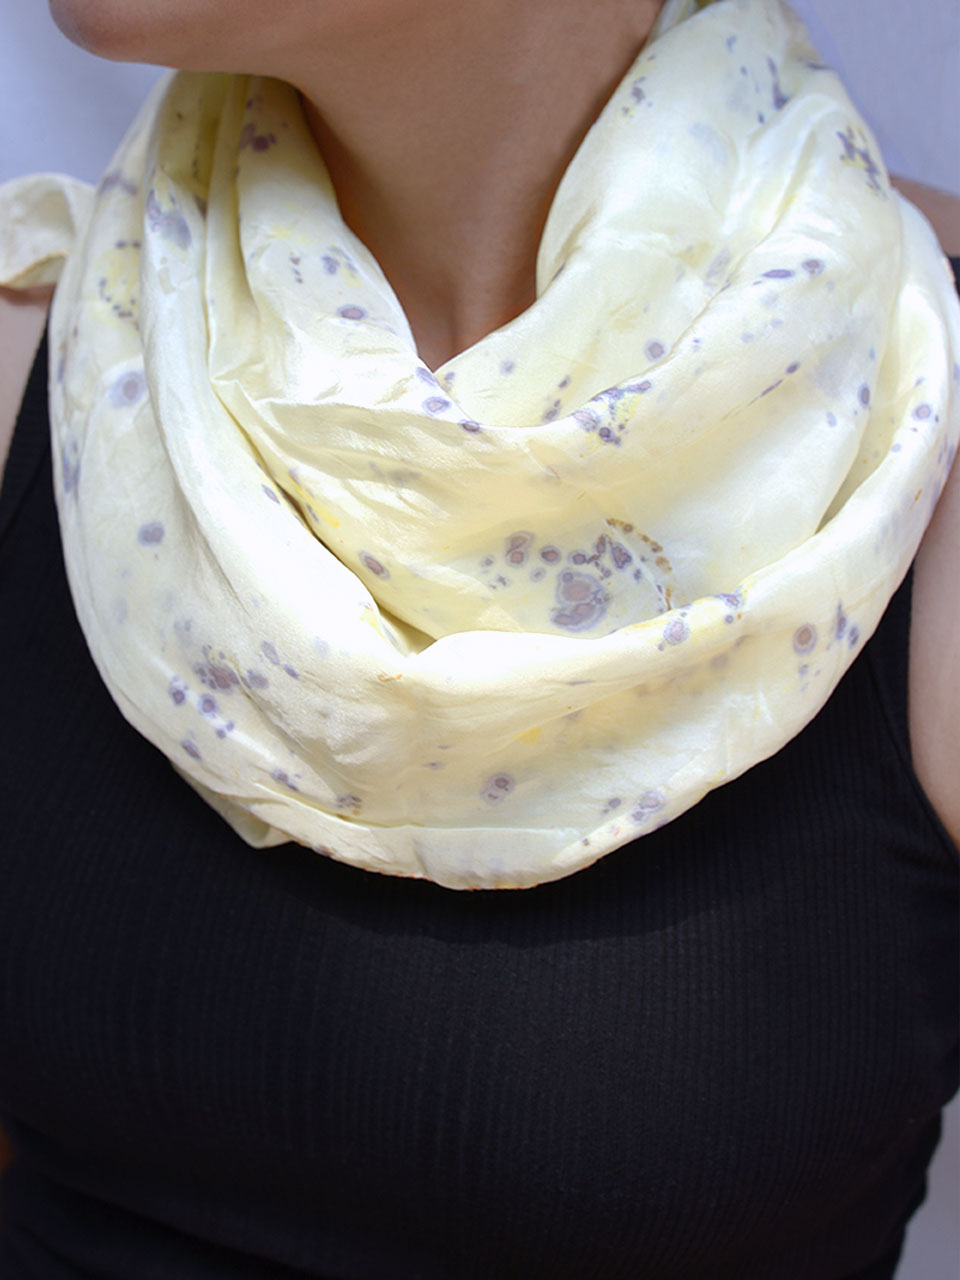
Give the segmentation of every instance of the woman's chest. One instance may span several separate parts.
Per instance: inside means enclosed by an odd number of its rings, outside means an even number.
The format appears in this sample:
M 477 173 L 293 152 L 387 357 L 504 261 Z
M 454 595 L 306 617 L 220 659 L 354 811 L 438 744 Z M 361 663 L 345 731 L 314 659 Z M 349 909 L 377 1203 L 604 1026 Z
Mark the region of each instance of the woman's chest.
M 0 563 L 0 611 L 16 623 L 9 654 L 20 683 L 9 699 L 0 780 L 5 825 L 0 906 L 0 1101 L 30 1168 L 79 1199 L 85 1221 L 107 1212 L 162 1232 L 163 1250 L 185 1235 L 321 1275 L 782 1276 L 844 1275 L 870 1260 L 918 1191 L 939 1107 L 951 1091 L 957 863 L 906 765 L 904 711 L 906 600 L 899 597 L 870 653 L 860 660 L 817 720 L 789 746 L 670 825 L 575 877 L 523 893 L 464 894 L 358 872 L 294 847 L 248 850 L 120 718 L 94 671 L 76 627 L 44 498 L 25 497 Z

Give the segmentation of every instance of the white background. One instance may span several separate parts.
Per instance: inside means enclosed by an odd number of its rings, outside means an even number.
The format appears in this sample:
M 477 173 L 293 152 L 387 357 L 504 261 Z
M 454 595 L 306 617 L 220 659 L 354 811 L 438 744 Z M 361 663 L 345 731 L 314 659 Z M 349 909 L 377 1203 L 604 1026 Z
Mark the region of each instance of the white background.
M 960 0 L 794 0 L 825 61 L 839 70 L 863 114 L 874 127 L 890 171 L 960 194 Z M 74 48 L 56 31 L 41 0 L 0 0 L 0 180 L 39 170 L 59 171 L 96 181 L 158 70 L 153 68 L 104 63 Z M 946 1132 L 934 1164 L 928 1201 L 912 1223 L 897 1280 L 956 1280 L 960 1274 L 960 1228 L 958 1206 L 960 1172 L 960 1102 L 949 1109 Z

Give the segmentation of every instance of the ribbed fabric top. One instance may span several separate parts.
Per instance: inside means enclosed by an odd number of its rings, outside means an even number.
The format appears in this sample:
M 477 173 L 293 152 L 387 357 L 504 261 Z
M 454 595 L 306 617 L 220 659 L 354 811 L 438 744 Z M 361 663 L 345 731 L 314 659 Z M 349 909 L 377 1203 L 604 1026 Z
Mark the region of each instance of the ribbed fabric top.
M 78 630 L 63 572 L 51 489 L 43 349 L 31 376 L 0 502 L 0 615 L 3 619 L 4 731 L 0 752 L 0 1109 L 20 1156 L 3 1181 L 2 1280 L 272 1280 L 300 1276 L 328 1280 L 821 1280 L 890 1277 L 938 1134 L 940 1109 L 957 1085 L 958 860 L 910 768 L 906 712 L 909 579 L 876 633 L 821 715 L 785 749 L 664 828 L 569 879 L 524 892 L 461 893 L 358 871 L 292 845 L 262 852 L 247 848 L 122 719 L 101 685 Z

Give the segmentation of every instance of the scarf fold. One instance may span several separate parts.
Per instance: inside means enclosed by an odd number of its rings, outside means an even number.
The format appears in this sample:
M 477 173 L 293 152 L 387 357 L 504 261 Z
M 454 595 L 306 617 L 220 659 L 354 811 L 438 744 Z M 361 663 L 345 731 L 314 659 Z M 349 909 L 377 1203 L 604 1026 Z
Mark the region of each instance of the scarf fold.
M 671 819 L 782 746 L 814 717 L 871 633 L 914 555 L 953 457 L 960 428 L 959 313 L 947 267 L 925 219 L 891 189 L 872 136 L 790 10 L 778 0 L 669 0 L 649 41 L 581 145 L 556 193 L 537 258 L 537 299 L 526 312 L 432 372 L 418 357 L 407 319 L 376 261 L 345 225 L 293 89 L 273 80 L 179 73 L 153 93 L 96 191 L 46 175 L 0 188 L 0 283 L 49 282 L 66 255 L 50 323 L 55 480 L 67 569 L 80 623 L 103 679 L 124 714 L 251 844 L 296 841 L 362 867 L 462 888 L 523 887 L 569 874 Z

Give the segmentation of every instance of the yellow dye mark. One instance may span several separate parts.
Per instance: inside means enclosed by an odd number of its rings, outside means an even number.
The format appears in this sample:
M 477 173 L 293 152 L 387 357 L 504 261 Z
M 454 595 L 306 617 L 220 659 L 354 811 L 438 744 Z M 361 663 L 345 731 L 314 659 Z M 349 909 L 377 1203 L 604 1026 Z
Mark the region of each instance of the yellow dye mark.
M 332 528 L 339 528 L 339 522 L 330 510 L 325 507 L 316 500 L 310 490 L 294 481 L 292 487 L 304 509 L 308 508 L 314 515 Z
M 379 636 L 383 637 L 384 635 L 380 620 L 374 609 L 368 604 L 363 607 L 361 614 L 361 620 L 375 630 Z
M 377 678 L 379 681 L 385 683 L 395 681 L 402 679 L 402 673 L 398 673 L 394 675 L 389 675 L 385 673 L 378 673 Z
M 396 382 L 385 392 L 378 398 L 377 403 L 392 403 L 401 399 L 410 392 L 413 382 L 412 378 L 405 378 Z
M 322 520 L 334 528 L 339 527 L 339 522 L 330 511 L 321 505 L 312 502 L 313 509 Z
M 529 745 L 534 745 L 541 739 L 542 733 L 542 729 L 538 726 L 517 735 L 517 741 Z

